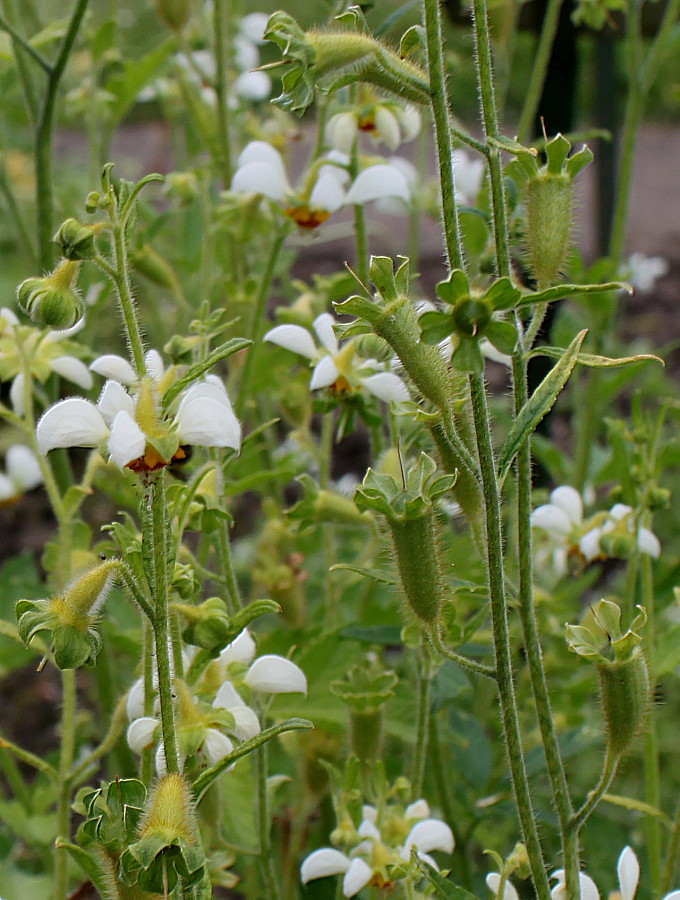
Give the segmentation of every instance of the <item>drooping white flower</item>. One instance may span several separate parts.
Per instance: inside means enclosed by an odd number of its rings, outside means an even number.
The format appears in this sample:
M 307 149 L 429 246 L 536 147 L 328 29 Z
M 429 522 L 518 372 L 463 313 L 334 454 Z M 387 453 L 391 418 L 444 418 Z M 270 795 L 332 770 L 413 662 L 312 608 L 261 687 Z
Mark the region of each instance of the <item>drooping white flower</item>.
M 310 881 L 319 878 L 346 873 L 352 863 L 348 856 L 332 848 L 321 848 L 311 853 L 302 863 L 300 872 L 302 884 L 306 884 Z
M 397 104 L 379 101 L 356 109 L 344 110 L 330 117 L 325 130 L 325 139 L 330 146 L 339 151 L 350 154 L 358 134 L 367 133 L 378 143 L 383 142 L 393 151 L 401 144 L 413 140 L 420 131 L 421 119 L 418 110 L 410 106 L 403 107 Z
M 617 875 L 621 900 L 634 900 L 639 882 L 640 868 L 636 853 L 627 845 L 619 856 L 617 863 Z M 591 877 L 580 871 L 579 877 L 581 900 L 599 900 L 599 892 Z M 557 870 L 551 877 L 557 879 L 557 883 L 551 893 L 552 900 L 562 900 L 566 897 L 565 874 L 564 870 Z M 662 900 L 680 900 L 680 890 L 675 890 L 663 896 Z
M 263 339 L 310 359 L 314 364 L 310 385 L 311 390 L 328 388 L 337 394 L 357 392 L 363 388 L 375 397 L 386 402 L 407 400 L 409 396 L 407 388 L 401 378 L 393 373 L 380 370 L 381 365 L 374 360 L 362 360 L 356 356 L 353 341 L 347 341 L 340 347 L 334 332 L 334 319 L 329 313 L 323 313 L 314 320 L 313 327 L 320 345 L 316 345 L 310 332 L 301 326 L 290 324 L 278 325 L 265 334 Z
M 261 693 L 277 694 L 282 693 L 307 693 L 307 683 L 305 675 L 299 667 L 291 661 L 283 657 L 275 655 L 265 655 L 255 659 L 244 676 L 243 682 L 252 690 Z
M 496 872 L 487 873 L 486 880 L 487 885 L 497 898 L 500 887 L 501 879 L 500 874 Z M 504 885 L 503 894 L 501 900 L 520 900 L 517 891 L 512 883 L 506 878 Z
M 579 872 L 580 900 L 600 900 L 600 894 L 592 878 L 583 872 Z M 558 881 L 551 891 L 551 900 L 566 900 L 566 879 L 565 870 L 561 869 L 554 872 L 551 877 Z
M 623 271 L 623 275 L 635 289 L 645 294 L 652 291 L 657 280 L 668 274 L 669 270 L 669 262 L 661 257 L 648 257 L 641 253 L 634 253 L 628 259 Z
M 420 821 L 412 827 L 404 843 L 401 854 L 403 859 L 409 859 L 411 848 L 415 848 L 418 852 L 427 853 L 437 850 L 449 853 L 453 852 L 455 842 L 452 831 L 446 823 L 437 819 L 429 818 Z
M 210 764 L 215 765 L 233 751 L 234 747 L 233 743 L 221 732 L 214 728 L 208 728 L 203 745 L 203 752 Z
M 7 451 L 5 459 L 5 473 L 0 473 L 0 504 L 13 502 L 22 494 L 39 486 L 43 481 L 42 473 L 38 462 L 33 452 L 26 446 L 17 444 L 10 447 Z
M 463 150 L 454 150 L 452 155 L 454 174 L 455 191 L 458 201 L 470 205 L 474 203 L 479 193 L 484 176 L 484 162 L 480 159 L 473 159 Z
M 129 747 L 135 752 L 140 754 L 146 749 L 153 746 L 156 733 L 160 723 L 156 718 L 141 716 L 131 722 L 127 730 L 126 739 Z

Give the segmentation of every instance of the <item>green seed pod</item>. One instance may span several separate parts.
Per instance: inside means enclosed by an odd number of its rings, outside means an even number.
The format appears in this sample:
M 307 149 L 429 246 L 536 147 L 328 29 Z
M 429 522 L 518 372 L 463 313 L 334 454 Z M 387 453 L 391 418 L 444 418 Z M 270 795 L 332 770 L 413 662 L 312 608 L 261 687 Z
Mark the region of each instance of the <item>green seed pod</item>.
M 565 263 L 569 247 L 572 223 L 572 204 L 573 192 L 571 179 L 565 174 L 550 174 L 546 172 L 530 179 L 527 183 L 527 240 L 530 266 L 532 274 L 538 284 L 544 286 L 552 284 L 556 281 Z
M 399 520 L 387 519 L 394 545 L 402 588 L 406 599 L 411 609 L 419 619 L 429 625 L 435 624 L 439 616 L 443 599 L 443 590 L 434 510 L 430 510 L 419 517 Z
M 79 262 L 64 259 L 51 274 L 42 278 L 30 278 L 21 283 L 17 290 L 17 301 L 21 309 L 36 323 L 56 329 L 64 329 L 75 325 L 83 315 L 84 303 L 73 287 L 79 267 Z
M 639 649 L 626 662 L 616 661 L 598 664 L 597 669 L 600 682 L 602 704 L 605 717 L 605 725 L 607 745 L 607 753 L 610 758 L 618 758 L 626 752 L 644 724 L 650 704 L 650 686 L 648 670 L 644 657 Z
M 63 256 L 69 260 L 93 259 L 97 254 L 96 241 L 96 233 L 101 230 L 101 225 L 83 225 L 74 218 L 70 218 L 62 222 L 52 241 L 58 245 Z
M 382 751 L 383 723 L 384 714 L 382 708 L 376 708 L 365 711 L 351 710 L 349 720 L 349 742 L 351 751 L 363 762 L 374 762 L 379 759 Z

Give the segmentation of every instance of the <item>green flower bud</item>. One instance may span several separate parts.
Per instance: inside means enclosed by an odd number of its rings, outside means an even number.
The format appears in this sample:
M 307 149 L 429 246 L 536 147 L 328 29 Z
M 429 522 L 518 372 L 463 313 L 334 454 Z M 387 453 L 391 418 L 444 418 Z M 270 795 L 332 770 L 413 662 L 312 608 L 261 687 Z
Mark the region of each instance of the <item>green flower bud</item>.
M 190 364 L 193 359 L 193 353 L 195 345 L 194 341 L 181 335 L 174 335 L 163 347 L 164 353 L 170 357 L 175 364 L 180 365 Z
M 74 218 L 70 218 L 62 222 L 52 241 L 58 245 L 63 256 L 69 260 L 77 260 L 92 259 L 97 255 L 96 240 L 96 234 L 102 229 L 103 225 L 83 225 Z
M 83 315 L 84 307 L 82 300 L 73 287 L 79 268 L 79 262 L 64 259 L 50 275 L 39 278 L 30 278 L 21 283 L 17 290 L 17 301 L 20 307 L 34 322 L 59 330 L 68 328 L 76 324 Z
M 99 193 L 100 192 L 92 191 L 87 195 L 85 202 L 85 209 L 87 213 L 92 214 L 96 212 L 99 208 L 101 197 Z
M 178 33 L 182 31 L 188 22 L 191 15 L 193 4 L 193 0 L 156 0 L 155 4 L 156 10 L 160 18 L 169 28 Z
M 384 669 L 379 662 L 368 660 L 368 664 L 353 666 L 344 678 L 331 683 L 331 692 L 340 697 L 349 708 L 350 720 L 350 749 L 361 761 L 368 762 L 378 759 L 382 748 L 383 726 L 383 707 L 392 694 L 399 677 L 393 671 Z
M 635 551 L 637 544 L 636 538 L 631 534 L 614 531 L 601 535 L 599 543 L 601 549 L 606 556 L 613 559 L 629 559 Z
M 224 601 L 218 597 L 212 597 L 197 606 L 189 604 L 172 603 L 172 609 L 183 616 L 188 625 L 182 634 L 183 639 L 189 644 L 217 653 L 229 643 L 231 632 L 229 616 Z
M 670 505 L 671 493 L 668 489 L 660 487 L 656 485 L 652 485 L 647 489 L 646 496 L 646 506 L 651 510 L 668 509 Z
M 150 794 L 139 829 L 137 841 L 129 846 L 121 856 L 120 869 L 122 880 L 128 884 L 136 884 L 143 890 L 167 895 L 182 877 L 185 888 L 196 885 L 203 876 L 205 857 L 195 819 L 194 807 L 189 786 L 181 774 L 171 773 L 161 777 Z

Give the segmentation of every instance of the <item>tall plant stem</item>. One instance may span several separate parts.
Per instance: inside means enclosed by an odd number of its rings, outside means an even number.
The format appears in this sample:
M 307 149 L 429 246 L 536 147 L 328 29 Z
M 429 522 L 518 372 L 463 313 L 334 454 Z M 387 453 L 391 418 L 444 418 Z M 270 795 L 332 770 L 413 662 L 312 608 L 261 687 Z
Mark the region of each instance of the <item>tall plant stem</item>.
M 77 0 L 55 62 L 49 66 L 47 74 L 47 85 L 36 126 L 35 155 L 37 231 L 40 264 L 46 271 L 51 268 L 53 259 L 51 240 L 53 232 L 52 142 L 57 91 L 88 4 L 89 0 Z
M 425 640 L 421 638 L 421 644 L 418 650 L 418 683 L 416 737 L 413 763 L 412 786 L 412 796 L 414 800 L 422 796 L 423 787 L 427 757 L 431 712 L 432 667 L 429 648 Z
M 601 775 L 597 785 L 580 808 L 575 813 L 571 820 L 570 825 L 571 829 L 577 834 L 600 802 L 608 790 L 616 774 L 620 757 L 612 757 L 607 753 L 604 763 Z
M 115 266 L 115 271 L 110 273 L 115 283 L 119 306 L 123 321 L 134 366 L 137 376 L 141 378 L 145 374 L 144 351 L 144 346 L 134 301 L 129 275 L 129 266 L 126 241 L 124 231 L 126 225 L 122 222 L 112 221 L 112 229 Z
M 517 516 L 519 563 L 518 601 L 525 645 L 525 651 L 554 803 L 559 823 L 566 882 L 567 897 L 577 899 L 580 893 L 578 873 L 579 869 L 578 836 L 568 828 L 573 811 L 568 785 L 555 730 L 548 688 L 546 681 L 533 597 L 533 562 L 530 518 L 532 507 L 530 443 L 527 439 L 520 447 L 516 460 L 517 482 Z M 515 413 L 518 414 L 528 397 L 526 364 L 522 352 L 513 355 L 512 369 Z
M 154 619 L 153 624 L 154 642 L 158 679 L 158 691 L 160 703 L 162 737 L 168 773 L 177 773 L 179 769 L 175 730 L 174 715 L 169 613 L 168 602 L 168 549 L 167 544 L 168 526 L 166 518 L 165 474 L 163 469 L 148 476 L 148 490 L 143 501 L 148 504 L 143 518 L 144 538 L 149 542 L 152 558 L 152 589 L 154 600 Z
M 230 110 L 228 100 L 228 81 L 231 62 L 231 44 L 233 29 L 232 0 L 213 0 L 213 22 L 216 72 L 215 83 L 219 153 L 218 164 L 225 189 L 230 187 L 232 176 L 231 143 Z
M 483 487 L 485 518 L 487 579 L 490 597 L 496 672 L 503 731 L 514 794 L 524 842 L 527 850 L 534 886 L 539 900 L 548 900 L 550 892 L 533 812 L 521 741 L 512 669 L 506 604 L 500 500 L 492 446 L 485 387 L 481 376 L 469 375 L 472 406 Z
M 57 820 L 58 836 L 66 840 L 70 840 L 70 810 L 71 788 L 69 776 L 73 761 L 75 746 L 75 718 L 76 704 L 75 669 L 61 671 L 62 691 L 61 741 L 59 765 L 59 788 L 57 810 Z M 56 851 L 55 858 L 54 891 L 55 900 L 65 900 L 68 893 L 68 851 L 63 848 Z
M 271 828 L 271 818 L 267 790 L 267 776 L 268 772 L 267 751 L 267 744 L 262 744 L 255 752 L 255 760 L 257 780 L 257 821 L 260 847 L 261 869 L 262 878 L 265 888 L 265 894 L 268 900 L 280 900 L 281 895 L 278 876 L 278 870 L 272 855 Z
M 285 239 L 287 231 L 283 226 L 274 235 L 265 267 L 256 296 L 252 319 L 250 325 L 250 338 L 254 343 L 248 350 L 243 368 L 236 401 L 236 411 L 238 415 L 242 414 L 247 401 L 259 346 L 258 340 L 275 271 L 279 255 Z
M 559 22 L 561 8 L 563 0 L 548 0 L 544 16 L 540 35 L 533 60 L 530 79 L 519 123 L 517 129 L 517 139 L 520 143 L 531 139 L 532 135 L 531 131 L 537 112 L 553 45 Z
M 333 631 L 337 626 L 337 608 L 335 590 L 334 572 L 330 571 L 336 560 L 336 537 L 333 523 L 322 524 L 325 575 L 324 580 L 324 621 L 327 631 Z M 319 485 L 322 490 L 327 490 L 330 482 L 334 441 L 335 423 L 333 410 L 323 414 L 321 435 L 318 450 Z
M 498 138 L 498 128 L 489 29 L 486 5 L 486 0 L 474 0 L 472 5 L 476 62 L 483 126 L 485 139 Z M 500 152 L 497 147 L 488 145 L 488 160 L 490 176 L 494 234 L 496 250 L 496 265 L 499 276 L 509 276 L 511 271 L 505 194 Z
M 657 809 L 661 808 L 661 792 L 658 737 L 654 706 L 652 706 L 645 734 L 644 764 L 645 778 L 645 801 Z M 646 554 L 640 554 L 640 578 L 642 603 L 647 613 L 646 640 L 647 658 L 654 660 L 656 621 L 652 557 Z M 660 884 L 662 876 L 662 847 L 660 822 L 656 816 L 647 816 L 645 822 L 645 830 L 650 877 L 653 897 L 660 896 Z M 653 681 L 651 687 L 653 693 L 655 685 Z
M 453 269 L 465 267 L 455 191 L 452 157 L 453 150 L 449 122 L 450 118 L 443 53 L 443 41 L 439 0 L 424 0 L 423 6 L 430 88 L 430 96 L 433 115 L 441 190 L 442 216 L 443 228 L 449 265 Z
M 667 852 L 661 881 L 659 889 L 659 894 L 664 897 L 672 888 L 676 872 L 680 858 L 680 800 L 677 805 Z

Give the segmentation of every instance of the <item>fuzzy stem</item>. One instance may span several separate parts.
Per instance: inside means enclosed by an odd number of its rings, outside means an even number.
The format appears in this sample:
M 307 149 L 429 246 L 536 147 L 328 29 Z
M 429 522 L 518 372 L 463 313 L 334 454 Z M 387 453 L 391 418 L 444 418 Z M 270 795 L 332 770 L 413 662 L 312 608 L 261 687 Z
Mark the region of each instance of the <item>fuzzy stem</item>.
M 531 471 L 531 453 L 529 440 L 524 440 L 516 456 L 517 482 L 517 516 L 519 559 L 518 601 L 530 678 L 554 802 L 559 822 L 567 896 L 576 900 L 580 893 L 578 874 L 579 868 L 578 837 L 568 827 L 573 811 L 569 789 L 557 738 L 543 663 L 533 595 L 533 561 L 530 517 L 532 508 Z M 515 413 L 517 416 L 528 398 L 526 363 L 521 352 L 513 356 L 512 367 Z
M 441 190 L 441 213 L 448 260 L 451 269 L 465 268 L 455 192 L 449 110 L 443 54 L 443 41 L 439 0 L 423 0 L 423 17 L 425 26 L 431 102 L 432 107 Z
M 652 704 L 645 734 L 644 760 L 645 782 L 645 801 L 657 809 L 661 808 L 661 794 L 659 752 L 657 725 Z M 647 554 L 641 554 L 639 559 L 641 594 L 642 603 L 647 613 L 646 638 L 645 644 L 648 658 L 653 660 L 656 645 L 655 634 L 656 630 L 655 599 L 652 557 Z M 662 875 L 662 854 L 660 822 L 657 816 L 646 816 L 645 829 L 649 869 L 653 897 L 661 897 L 660 886 Z
M 57 805 L 57 829 L 58 837 L 68 841 L 70 837 L 71 788 L 69 775 L 73 761 L 75 746 L 75 723 L 76 705 L 75 670 L 69 669 L 61 671 L 62 691 L 61 741 L 59 765 L 59 789 Z M 66 900 L 68 892 L 68 865 L 69 855 L 67 849 L 63 848 L 55 853 L 54 894 L 55 900 Z
M 615 776 L 620 758 L 607 754 L 604 763 L 600 778 L 594 790 L 590 792 L 587 799 L 571 818 L 569 825 L 571 830 L 577 835 L 580 830 L 607 792 Z
M 428 637 L 434 650 L 445 658 L 455 663 L 466 671 L 476 674 L 480 674 L 493 680 L 496 680 L 496 671 L 494 668 L 474 660 L 446 647 L 443 642 L 442 636 L 438 628 L 435 627 L 429 632 Z
M 267 792 L 268 761 L 267 746 L 265 742 L 255 750 L 255 760 L 257 783 L 257 820 L 260 848 L 260 856 L 262 864 L 261 872 L 266 894 L 268 900 L 280 900 L 280 889 L 278 877 L 278 870 L 273 856 L 271 836 L 271 816 Z
M 507 756 L 518 814 L 535 889 L 539 900 L 548 900 L 550 893 L 533 811 L 522 747 L 513 678 L 506 604 L 500 500 L 492 446 L 485 387 L 481 376 L 470 375 L 469 379 L 484 498 L 485 518 L 487 579 L 490 596 L 492 623 L 501 716 Z
M 228 82 L 231 59 L 231 43 L 234 25 L 231 0 L 213 0 L 213 22 L 216 74 L 214 87 L 216 95 L 217 123 L 217 134 L 219 146 L 219 167 L 224 186 L 228 189 L 231 183 L 232 174 L 230 112 L 228 101 Z
M 125 236 L 124 232 L 125 224 L 115 220 L 112 216 L 112 225 L 111 229 L 113 237 L 115 265 L 115 272 L 112 276 L 116 287 L 120 309 L 136 374 L 140 378 L 145 375 L 144 347 L 129 276 L 129 266 Z
M 537 112 L 553 45 L 559 22 L 561 8 L 563 0 L 548 0 L 544 16 L 540 35 L 532 63 L 531 75 L 519 123 L 517 127 L 517 140 L 521 143 L 532 138 L 531 131 Z
M 425 641 L 421 639 L 421 643 L 418 653 L 418 681 L 416 737 L 413 763 L 412 788 L 412 799 L 415 800 L 422 796 L 428 748 L 429 728 L 431 713 L 431 693 L 433 672 L 429 649 Z

